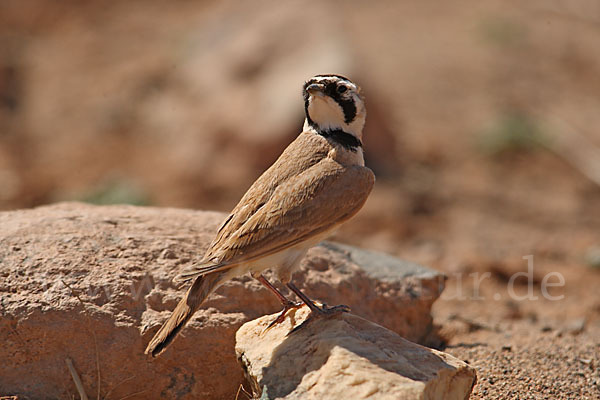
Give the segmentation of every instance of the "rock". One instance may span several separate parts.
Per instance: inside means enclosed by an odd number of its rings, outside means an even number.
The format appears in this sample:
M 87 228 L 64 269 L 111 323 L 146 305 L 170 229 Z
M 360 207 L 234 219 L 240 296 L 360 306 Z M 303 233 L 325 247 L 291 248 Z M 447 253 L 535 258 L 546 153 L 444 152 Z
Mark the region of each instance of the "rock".
M 149 359 L 143 353 L 146 345 L 186 290 L 171 283 L 174 276 L 201 258 L 224 214 L 191 210 L 124 206 L 93 206 L 75 203 L 63 203 L 34 209 L 0 213 L 0 343 L 0 358 L 11 362 L 0 368 L 0 387 L 3 395 L 11 393 L 38 399 L 71 397 L 77 393 L 64 360 L 71 358 L 88 393 L 119 398 L 141 391 L 163 398 L 233 398 L 244 379 L 234 354 L 235 332 L 244 322 L 280 310 L 280 304 L 265 288 L 247 276 L 227 283 L 211 296 L 168 350 L 157 359 Z M 295 283 L 311 297 L 332 304 L 344 303 L 352 307 L 354 313 L 373 320 L 415 341 L 425 341 L 431 329 L 430 307 L 444 287 L 443 276 L 431 270 L 384 255 L 333 243 L 325 243 L 312 249 L 294 279 Z
M 450 355 L 412 343 L 391 331 L 357 316 L 345 313 L 333 318 L 314 320 L 291 334 L 292 329 L 305 321 L 310 312 L 307 306 L 294 312 L 290 312 L 284 322 L 268 330 L 264 330 L 276 315 L 265 316 L 243 325 L 236 334 L 236 354 L 245 371 L 254 395 L 266 399 L 334 399 L 338 398 L 357 399 L 369 398 L 386 399 L 467 399 L 476 381 L 476 373 L 472 367 Z

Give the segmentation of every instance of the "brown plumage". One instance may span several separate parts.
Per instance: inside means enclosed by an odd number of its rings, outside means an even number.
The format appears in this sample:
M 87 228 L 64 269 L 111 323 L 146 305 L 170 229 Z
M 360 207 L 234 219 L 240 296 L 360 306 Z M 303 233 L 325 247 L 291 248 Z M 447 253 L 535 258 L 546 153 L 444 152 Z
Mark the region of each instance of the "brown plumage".
M 304 89 L 307 117 L 303 131 L 285 150 L 274 164 L 255 181 L 219 229 L 200 265 L 179 275 L 180 280 L 195 280 L 168 320 L 156 334 L 147 347 L 146 353 L 156 356 L 170 343 L 210 293 L 226 280 L 249 272 L 256 278 L 267 268 L 273 268 L 282 282 L 288 285 L 293 271 L 308 248 L 317 243 L 360 210 L 372 189 L 375 179 L 371 170 L 365 167 L 360 142 L 366 112 L 358 88 L 347 79 L 337 76 L 318 76 L 307 82 Z M 327 85 L 348 85 L 348 90 L 344 98 L 334 99 L 324 94 Z M 338 141 L 327 131 L 318 129 L 321 124 L 339 128 L 338 136 L 345 135 L 348 143 L 359 143 L 353 147 Z M 352 101 L 356 103 L 354 119 L 348 123 L 348 111 L 337 105 L 339 101 Z M 292 303 L 284 299 L 284 312 Z

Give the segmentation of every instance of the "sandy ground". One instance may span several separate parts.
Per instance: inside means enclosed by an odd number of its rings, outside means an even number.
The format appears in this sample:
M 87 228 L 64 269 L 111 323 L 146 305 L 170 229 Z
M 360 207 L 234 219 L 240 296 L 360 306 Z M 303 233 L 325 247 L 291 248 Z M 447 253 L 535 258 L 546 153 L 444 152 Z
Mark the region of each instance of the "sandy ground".
M 287 16 L 289 29 L 275 29 L 288 44 L 303 40 L 305 23 L 324 30 L 334 47 L 343 44 L 366 91 L 370 117 L 365 134 L 366 162 L 377 170 L 376 188 L 361 213 L 338 233 L 336 239 L 367 248 L 380 250 L 439 269 L 448 275 L 447 291 L 434 307 L 434 320 L 439 327 L 438 338 L 429 343 L 470 362 L 480 373 L 472 398 L 600 398 L 599 358 L 600 318 L 600 187 L 585 167 L 587 158 L 598 160 L 600 71 L 598 5 L 593 1 L 500 1 L 482 2 L 464 0 L 450 3 L 430 1 L 408 2 L 348 3 L 346 8 L 321 10 L 326 19 L 294 17 L 268 2 L 243 12 L 228 6 L 181 4 L 177 9 L 131 3 L 125 9 L 90 3 L 86 7 L 48 10 L 32 1 L 30 9 L 6 6 L 2 40 L 7 44 L 0 68 L 0 126 L 6 134 L 0 136 L 0 207 L 4 209 L 35 206 L 57 200 L 86 198 L 99 202 L 107 176 L 126 176 L 127 199 L 159 205 L 228 211 L 289 139 L 288 134 L 252 149 L 258 157 L 249 156 L 243 130 L 235 122 L 236 111 L 243 111 L 247 97 L 226 106 L 233 124 L 215 127 L 202 119 L 203 113 L 190 106 L 205 100 L 202 95 L 187 91 L 183 61 L 169 58 L 174 44 L 188 43 L 190 33 L 221 24 L 254 33 L 254 16 L 271 15 L 260 27 Z M 272 66 L 292 53 L 296 46 L 279 47 L 272 34 L 254 41 L 241 34 L 236 46 L 220 52 L 210 46 L 202 65 L 224 57 L 207 75 L 242 62 L 244 80 L 226 87 L 235 95 L 247 81 L 250 92 L 301 63 L 301 58 L 279 69 Z M 227 154 L 221 164 L 210 158 L 215 148 Z M 123 16 L 134 9 L 136 18 L 124 24 Z M 190 134 L 189 124 L 203 127 Z M 141 186 L 143 195 L 130 189 Z M 217 30 L 211 40 L 226 32 Z

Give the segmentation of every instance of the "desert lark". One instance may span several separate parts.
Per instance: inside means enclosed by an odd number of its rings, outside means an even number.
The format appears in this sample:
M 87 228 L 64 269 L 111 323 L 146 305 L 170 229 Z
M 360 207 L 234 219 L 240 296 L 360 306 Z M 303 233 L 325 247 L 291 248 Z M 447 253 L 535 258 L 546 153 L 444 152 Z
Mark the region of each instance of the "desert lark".
M 283 321 L 286 311 L 300 305 L 289 300 L 263 277 L 262 271 L 272 269 L 280 280 L 310 308 L 313 316 L 329 315 L 349 310 L 346 306 L 329 307 L 315 304 L 291 282 L 292 274 L 309 248 L 323 240 L 361 209 L 373 187 L 375 180 L 374 173 L 363 165 L 362 132 L 366 116 L 366 110 L 360 88 L 348 79 L 339 75 L 318 75 L 305 82 L 302 90 L 306 117 L 302 132 L 284 151 L 271 167 L 264 172 L 249 189 L 220 227 L 200 265 L 178 276 L 179 280 L 193 280 L 193 283 L 170 317 L 149 343 L 145 352 L 156 356 L 164 350 L 209 295 L 227 280 L 249 273 L 275 294 L 283 306 L 283 310 L 273 324 Z

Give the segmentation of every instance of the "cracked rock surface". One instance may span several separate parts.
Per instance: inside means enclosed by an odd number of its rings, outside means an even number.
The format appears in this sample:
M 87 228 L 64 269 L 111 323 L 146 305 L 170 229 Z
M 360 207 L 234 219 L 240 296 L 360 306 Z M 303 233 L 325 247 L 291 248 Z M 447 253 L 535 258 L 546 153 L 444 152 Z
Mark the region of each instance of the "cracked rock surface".
M 89 396 L 116 399 L 137 394 L 142 398 L 234 398 L 244 376 L 235 356 L 235 333 L 242 324 L 259 316 L 279 311 L 280 306 L 276 299 L 251 278 L 242 277 L 226 284 L 210 297 L 173 344 L 156 360 L 143 355 L 146 344 L 187 289 L 174 286 L 172 277 L 201 258 L 224 214 L 215 212 L 127 206 L 94 206 L 76 203 L 62 203 L 33 209 L 0 213 L 0 343 L 0 357 L 5 361 L 0 368 L 0 395 L 12 394 L 38 399 L 71 397 L 77 393 L 65 363 L 66 358 L 71 358 Z M 355 314 L 376 322 L 415 342 L 427 342 L 431 329 L 430 307 L 444 287 L 444 277 L 437 272 L 384 255 L 326 241 L 311 250 L 293 279 L 309 296 L 329 304 L 348 304 Z
M 303 325 L 310 313 L 306 306 L 295 312 L 289 312 L 285 321 L 269 329 L 265 329 L 276 316 L 266 316 L 246 323 L 238 331 L 236 337 L 236 352 L 256 398 L 297 400 L 312 399 L 387 399 L 460 400 L 467 399 L 476 381 L 476 371 L 464 362 L 448 354 L 415 344 L 380 326 L 357 316 L 347 313 L 324 319 L 313 319 Z

